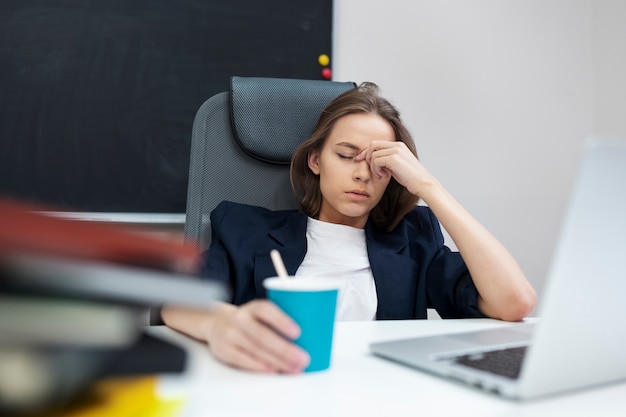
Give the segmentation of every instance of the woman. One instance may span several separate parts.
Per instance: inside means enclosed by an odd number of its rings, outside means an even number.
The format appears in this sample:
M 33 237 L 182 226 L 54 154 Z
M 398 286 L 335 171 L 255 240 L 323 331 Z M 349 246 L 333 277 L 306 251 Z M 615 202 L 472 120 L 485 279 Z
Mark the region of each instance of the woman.
M 512 321 L 521 320 L 535 307 L 536 294 L 510 253 L 449 194 L 418 160 L 413 141 L 394 107 L 379 95 L 376 84 L 364 83 L 334 99 L 322 113 L 312 135 L 295 151 L 291 166 L 292 185 L 301 202 L 301 211 L 271 211 L 261 208 L 226 202 L 219 205 L 211 215 L 212 245 L 205 255 L 204 275 L 229 282 L 233 293 L 232 304 L 223 303 L 208 311 L 195 311 L 170 307 L 162 309 L 162 317 L 167 325 L 207 343 L 217 358 L 232 366 L 254 371 L 296 373 L 305 369 L 309 359 L 307 353 L 289 341 L 299 336 L 299 327 L 275 305 L 264 298 L 262 279 L 275 275 L 268 251 L 275 248 L 280 251 L 289 273 L 297 276 L 328 275 L 340 277 L 341 287 L 338 303 L 338 319 L 355 320 L 426 318 L 426 308 L 435 308 L 442 317 L 489 317 Z M 444 245 L 439 223 L 443 225 L 460 251 L 452 252 Z M 429 206 L 415 206 L 420 198 Z

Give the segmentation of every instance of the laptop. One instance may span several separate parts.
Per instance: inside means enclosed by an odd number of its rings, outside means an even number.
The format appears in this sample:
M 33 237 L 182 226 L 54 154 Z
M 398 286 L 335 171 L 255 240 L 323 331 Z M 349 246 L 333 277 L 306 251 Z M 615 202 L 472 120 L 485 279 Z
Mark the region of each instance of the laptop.
M 372 343 L 369 348 L 376 355 L 435 374 L 460 381 L 511 399 L 524 400 L 626 379 L 626 304 L 623 299 L 626 292 L 626 159 L 626 143 L 593 138 L 587 144 L 570 199 L 538 312 L 539 318 L 536 322 L 514 323 L 501 328 L 470 332 Z

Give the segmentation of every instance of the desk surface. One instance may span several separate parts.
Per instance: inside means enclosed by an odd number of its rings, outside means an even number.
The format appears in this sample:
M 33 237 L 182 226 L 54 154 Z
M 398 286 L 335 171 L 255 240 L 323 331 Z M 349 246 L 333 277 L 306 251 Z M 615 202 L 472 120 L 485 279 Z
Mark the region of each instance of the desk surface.
M 164 396 L 183 392 L 189 397 L 187 416 L 321 416 L 410 415 L 429 416 L 530 416 L 534 417 L 564 415 L 570 416 L 626 416 L 626 383 L 614 384 L 523 403 L 512 402 L 469 387 L 378 358 L 369 353 L 369 342 L 400 338 L 465 331 L 511 325 L 500 321 L 485 319 L 458 320 L 381 321 L 367 322 L 337 322 L 335 331 L 331 369 L 322 372 L 297 375 L 270 375 L 250 373 L 234 369 L 217 362 L 208 351 L 206 346 L 164 327 L 148 328 L 150 332 L 186 346 L 191 354 L 187 371 L 182 376 L 164 376 L 161 380 L 160 391 Z

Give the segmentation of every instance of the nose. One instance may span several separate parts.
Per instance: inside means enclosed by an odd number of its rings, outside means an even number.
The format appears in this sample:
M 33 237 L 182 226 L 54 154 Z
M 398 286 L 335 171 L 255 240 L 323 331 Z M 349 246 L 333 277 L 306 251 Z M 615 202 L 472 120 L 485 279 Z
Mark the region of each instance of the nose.
M 354 180 L 358 181 L 369 182 L 371 175 L 370 167 L 366 159 L 361 161 L 355 161 L 355 166 L 353 176 Z

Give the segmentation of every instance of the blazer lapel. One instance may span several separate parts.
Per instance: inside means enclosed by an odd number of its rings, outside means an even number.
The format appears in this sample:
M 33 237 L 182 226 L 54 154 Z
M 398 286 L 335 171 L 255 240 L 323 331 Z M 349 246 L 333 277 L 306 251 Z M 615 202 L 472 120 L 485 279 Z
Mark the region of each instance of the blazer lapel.
M 414 308 L 418 291 L 418 269 L 416 264 L 409 255 L 409 247 L 407 237 L 400 233 L 381 233 L 369 222 L 366 227 L 366 232 L 368 255 L 375 283 L 378 300 L 377 319 L 400 319 L 415 318 Z
M 265 295 L 266 293 L 262 283 L 265 278 L 276 276 L 276 272 L 270 256 L 270 251 L 274 249 L 278 250 L 283 260 L 287 271 L 290 275 L 294 275 L 304 259 L 307 250 L 306 237 L 307 216 L 299 212 L 294 212 L 287 217 L 285 222 L 280 226 L 268 232 L 267 240 L 267 244 L 257 252 L 255 256 L 254 277 L 257 293 Z

